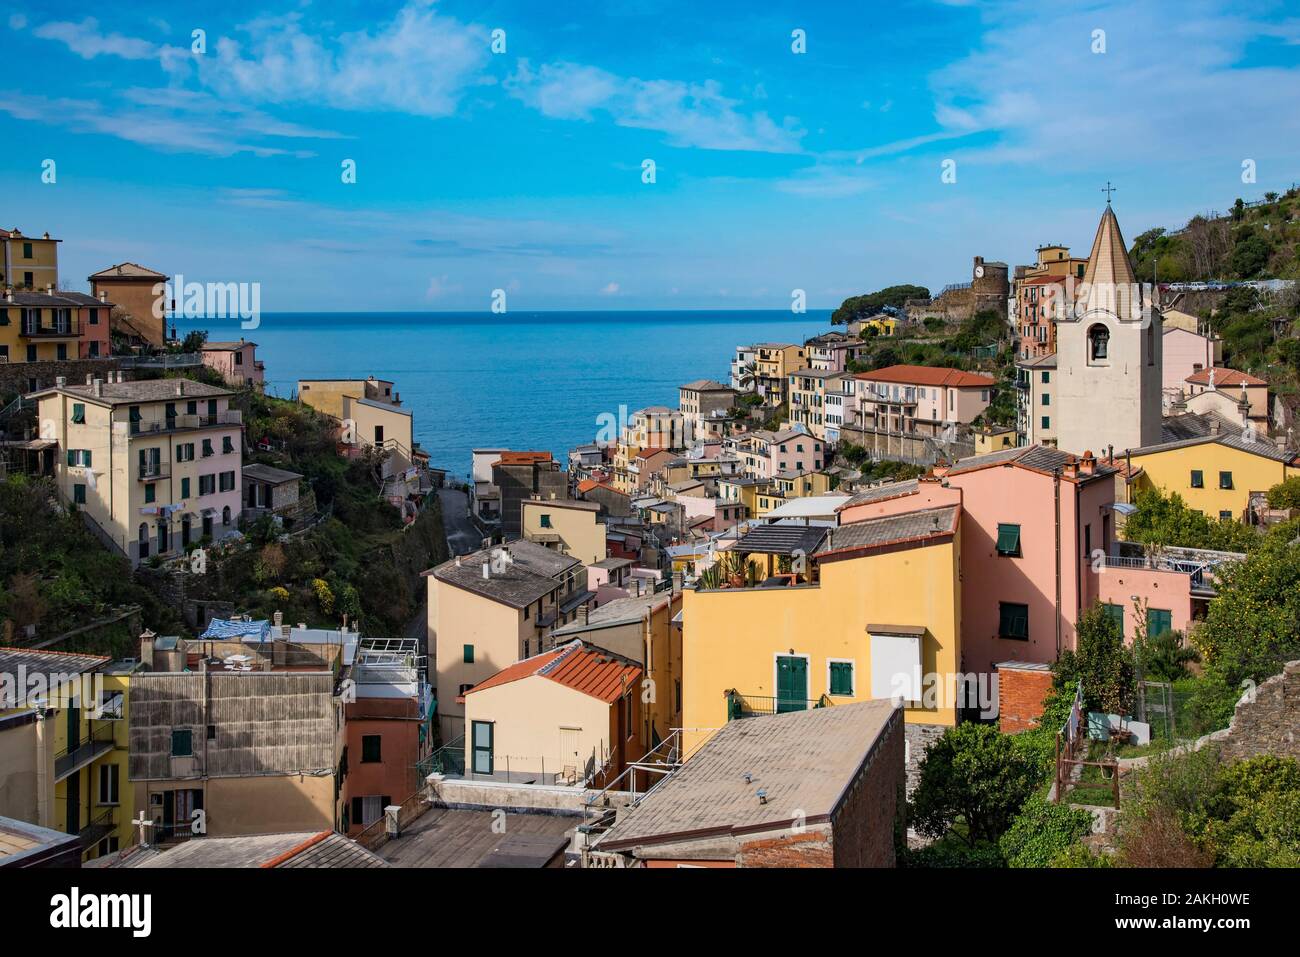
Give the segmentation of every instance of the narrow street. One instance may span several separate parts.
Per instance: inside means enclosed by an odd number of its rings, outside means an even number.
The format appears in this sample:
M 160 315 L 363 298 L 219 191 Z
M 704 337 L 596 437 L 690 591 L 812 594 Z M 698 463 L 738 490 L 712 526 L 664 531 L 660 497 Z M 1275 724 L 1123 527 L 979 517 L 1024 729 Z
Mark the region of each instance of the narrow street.
M 442 488 L 438 492 L 441 505 L 444 526 L 451 556 L 465 555 L 480 547 L 483 536 L 470 517 L 468 511 L 468 496 L 466 492 L 449 488 Z

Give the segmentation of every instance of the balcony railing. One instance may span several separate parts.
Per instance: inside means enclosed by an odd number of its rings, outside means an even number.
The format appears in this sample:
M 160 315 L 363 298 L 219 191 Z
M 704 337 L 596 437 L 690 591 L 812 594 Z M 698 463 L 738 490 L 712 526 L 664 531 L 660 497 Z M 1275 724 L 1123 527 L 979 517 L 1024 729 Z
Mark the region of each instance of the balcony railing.
M 226 410 L 211 414 L 182 414 L 157 418 L 142 418 L 129 421 L 129 430 L 131 435 L 141 435 L 227 426 L 242 426 L 242 412 L 238 410 Z
M 87 849 L 95 845 L 105 837 L 112 833 L 116 826 L 115 819 L 116 808 L 108 806 L 92 817 L 90 821 L 79 830 L 82 848 Z
M 826 707 L 831 704 L 830 699 L 825 696 L 815 700 L 798 698 L 754 696 L 732 691 L 727 693 L 727 716 L 729 721 L 745 718 L 807 710 Z
M 138 466 L 138 481 L 151 482 L 170 477 L 170 463 L 158 462 L 160 463 L 148 463 Z
M 93 728 L 87 738 L 55 757 L 55 781 L 61 781 L 115 747 L 114 727 L 110 726 Z
M 23 322 L 21 328 L 21 336 L 28 338 L 72 338 L 79 336 L 79 330 L 77 322 L 59 322 L 48 326 L 32 322 Z
M 463 776 L 465 768 L 464 739 L 462 735 L 432 753 L 416 765 L 419 781 L 423 782 L 430 773 L 437 773 L 458 776 Z

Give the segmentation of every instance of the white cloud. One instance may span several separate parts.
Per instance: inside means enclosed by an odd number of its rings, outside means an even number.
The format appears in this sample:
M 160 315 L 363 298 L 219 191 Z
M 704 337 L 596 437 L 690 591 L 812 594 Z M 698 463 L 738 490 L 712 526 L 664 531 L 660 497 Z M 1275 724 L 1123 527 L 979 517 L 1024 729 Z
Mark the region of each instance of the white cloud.
M 518 99 L 549 117 L 572 120 L 592 120 L 597 113 L 607 114 L 617 125 L 666 133 L 670 144 L 683 147 L 785 153 L 799 152 L 803 133 L 789 117 L 780 125 L 765 112 L 744 113 L 738 100 L 724 96 L 720 85 L 711 79 L 696 83 L 674 80 L 649 80 L 619 76 L 594 66 L 564 62 L 545 64 L 535 71 L 522 59 L 518 69 L 507 83 L 507 89 Z
M 604 296 L 611 296 L 616 295 L 620 292 L 620 287 L 619 283 L 611 281 L 600 290 L 600 294 Z
M 262 19 L 241 25 L 245 40 L 218 37 L 214 54 L 197 61 L 201 80 L 223 95 L 267 103 L 321 103 L 338 109 L 392 111 L 434 117 L 453 114 L 463 93 L 472 86 L 493 82 L 481 74 L 489 55 L 487 30 L 436 13 L 428 3 L 413 2 L 402 8 L 394 19 L 370 31 L 347 32 L 329 40 L 304 31 L 297 15 L 276 19 Z
M 70 51 L 87 60 L 103 55 L 112 56 L 130 60 L 148 60 L 161 58 L 167 53 L 163 46 L 143 39 L 124 36 L 119 33 L 102 33 L 97 19 L 88 17 L 79 22 L 63 21 L 53 21 L 42 24 L 32 31 L 35 36 L 64 43 Z

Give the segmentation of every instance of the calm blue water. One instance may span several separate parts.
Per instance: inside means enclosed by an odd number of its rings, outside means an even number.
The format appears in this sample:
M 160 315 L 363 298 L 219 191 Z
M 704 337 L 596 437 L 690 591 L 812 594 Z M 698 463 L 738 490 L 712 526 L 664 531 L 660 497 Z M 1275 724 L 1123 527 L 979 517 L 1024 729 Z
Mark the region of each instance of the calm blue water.
M 726 382 L 735 345 L 766 341 L 799 342 L 829 328 L 829 310 L 811 310 L 803 316 L 784 311 L 599 312 L 477 313 L 284 313 L 263 315 L 258 329 L 242 332 L 237 321 L 177 321 L 181 336 L 193 328 L 206 328 L 212 340 L 247 338 L 258 343 L 258 357 L 265 362 L 269 392 L 289 397 L 300 378 L 376 377 L 393 380 L 405 406 L 413 412 L 416 439 L 430 454 L 432 463 L 462 477 L 469 471 L 472 447 L 549 450 L 558 456 L 594 438 L 600 413 L 618 414 L 620 404 L 630 412 L 648 405 L 677 406 L 679 384 L 707 377 Z

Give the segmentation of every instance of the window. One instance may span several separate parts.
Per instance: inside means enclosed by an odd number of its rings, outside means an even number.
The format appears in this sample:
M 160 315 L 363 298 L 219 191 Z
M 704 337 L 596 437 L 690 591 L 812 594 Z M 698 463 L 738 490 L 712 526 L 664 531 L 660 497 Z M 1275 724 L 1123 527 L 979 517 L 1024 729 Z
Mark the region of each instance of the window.
M 212 439 L 206 438 L 202 440 L 202 457 L 211 457 L 214 453 Z
M 1000 619 L 999 624 L 999 637 L 1017 640 L 1028 640 L 1028 604 L 999 602 Z
M 100 766 L 98 770 L 98 797 L 97 804 L 102 805 L 117 805 L 119 800 L 120 766 L 116 764 L 106 764 Z
M 78 424 L 84 424 L 85 420 L 85 404 L 74 403 L 72 407 L 72 413 L 71 422 Z
M 1170 610 L 1154 609 L 1147 609 L 1147 637 L 1152 638 L 1172 630 L 1172 614 Z
M 223 453 L 228 454 L 234 452 L 233 438 L 228 435 L 223 437 Z
M 184 499 L 190 497 L 190 483 L 191 481 L 189 477 L 183 477 L 180 484 L 181 492 L 181 498 Z
M 216 474 L 199 475 L 199 495 L 202 496 L 216 493 Z
M 1199 489 L 1204 487 L 1203 470 L 1191 470 L 1190 475 L 1190 487 L 1192 488 Z
M 185 443 L 176 446 L 176 460 L 179 462 L 193 461 L 195 456 L 195 448 L 193 443 Z
M 1088 332 L 1088 351 L 1089 361 L 1096 362 L 1108 359 L 1109 331 L 1103 324 L 1098 324 L 1091 327 Z
M 463 647 L 463 663 L 474 663 L 474 645 L 470 644 L 465 644 Z
M 549 514 L 542 514 L 540 517 L 540 524 L 542 528 L 552 528 L 551 517 Z
M 362 735 L 362 755 L 361 759 L 362 763 L 382 763 L 382 735 Z
M 1219 488 L 1222 489 L 1229 490 L 1233 489 L 1233 477 L 1231 471 L 1219 471 Z
M 84 505 L 86 502 L 86 485 L 78 483 L 73 485 L 73 496 L 75 504 Z
M 1102 607 L 1105 614 L 1118 625 L 1121 634 L 1123 633 L 1124 609 L 1122 605 L 1117 604 L 1105 603 Z
M 1219 513 L 1219 518 L 1223 521 L 1228 521 L 1233 519 L 1233 513 L 1229 510 L 1221 510 Z
M 193 755 L 192 730 L 187 729 L 183 730 L 173 730 L 171 736 L 171 757 L 189 757 Z
M 1020 539 L 1021 527 L 1017 524 L 998 524 L 997 554 L 1004 557 L 1021 557 L 1021 544 Z
M 91 467 L 92 461 L 92 455 L 91 450 L 73 449 L 67 450 L 67 464 L 71 467 L 82 467 L 87 468 Z
M 1041 404 L 1044 406 L 1049 406 L 1051 397 L 1049 393 L 1043 393 L 1041 396 Z
M 220 473 L 220 490 L 223 492 L 232 491 L 235 487 L 235 472 L 232 470 Z
M 156 496 L 156 483 L 147 483 L 144 488 L 144 499 L 145 503 L 151 503 L 155 502 Z
M 489 722 L 473 721 L 472 726 L 472 771 L 475 773 L 491 775 L 493 771 L 493 750 L 494 728 L 493 724 Z
M 384 441 L 384 427 L 380 425 L 376 425 L 374 428 L 374 444 L 381 445 Z
M 209 724 L 207 728 L 206 736 L 208 741 L 215 741 L 217 737 L 217 732 L 216 725 Z
M 244 356 L 241 351 L 236 351 L 233 355 L 234 365 L 243 365 Z
M 830 661 L 829 666 L 829 693 L 833 695 L 852 696 L 854 692 L 854 663 L 846 661 Z
M 99 325 L 99 308 L 93 308 L 88 310 L 89 325 Z
M 26 351 L 27 362 L 33 362 L 37 361 L 37 347 L 34 345 L 28 345 Z
M 1041 416 L 1041 427 L 1044 431 L 1050 429 L 1050 416 Z

